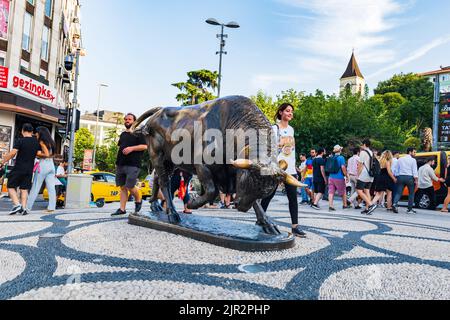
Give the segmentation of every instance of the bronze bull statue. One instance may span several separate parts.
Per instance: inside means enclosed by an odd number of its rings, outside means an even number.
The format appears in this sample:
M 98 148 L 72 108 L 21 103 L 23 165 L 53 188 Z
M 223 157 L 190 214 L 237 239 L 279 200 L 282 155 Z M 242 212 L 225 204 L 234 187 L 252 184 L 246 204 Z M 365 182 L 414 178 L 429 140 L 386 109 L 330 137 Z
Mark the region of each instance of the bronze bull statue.
M 176 167 L 197 176 L 204 189 L 204 193 L 190 202 L 188 207 L 195 210 L 215 200 L 219 193 L 236 194 L 236 208 L 242 212 L 247 212 L 253 207 L 257 217 L 257 225 L 261 226 L 266 234 L 281 234 L 277 227 L 268 217 L 261 206 L 261 200 L 273 194 L 280 183 L 284 182 L 298 187 L 303 186 L 296 179 L 283 171 L 277 162 L 276 156 L 270 155 L 273 148 L 269 143 L 267 152 L 269 161 L 262 162 L 254 155 L 249 158 L 250 150 L 258 150 L 258 146 L 245 137 L 245 150 L 234 150 L 232 159 L 227 159 L 228 154 L 224 153 L 220 163 L 206 164 L 195 160 L 198 155 L 193 152 L 188 161 L 176 164 L 173 160 L 173 153 L 180 141 L 173 141 L 173 134 L 179 130 L 187 133 L 190 140 L 188 144 L 195 150 L 195 145 L 202 137 L 196 137 L 195 127 L 200 125 L 202 134 L 211 129 L 221 133 L 223 138 L 223 146 L 217 146 L 218 149 L 226 150 L 227 146 L 235 145 L 235 141 L 227 141 L 227 130 L 240 130 L 244 132 L 249 129 L 268 132 L 271 138 L 272 127 L 269 121 L 256 105 L 249 98 L 238 96 L 231 96 L 197 105 L 186 107 L 173 107 L 152 109 L 140 117 L 134 125 L 134 130 L 148 119 L 147 123 L 137 131 L 145 136 L 152 164 L 156 171 L 158 178 L 154 185 L 153 196 L 151 201 L 153 211 L 163 211 L 156 199 L 160 188 L 167 202 L 167 212 L 170 222 L 176 224 L 180 222 L 180 217 L 175 208 L 170 191 L 170 179 Z M 203 142 L 201 152 L 210 145 L 211 141 Z M 243 138 L 234 136 L 232 140 Z

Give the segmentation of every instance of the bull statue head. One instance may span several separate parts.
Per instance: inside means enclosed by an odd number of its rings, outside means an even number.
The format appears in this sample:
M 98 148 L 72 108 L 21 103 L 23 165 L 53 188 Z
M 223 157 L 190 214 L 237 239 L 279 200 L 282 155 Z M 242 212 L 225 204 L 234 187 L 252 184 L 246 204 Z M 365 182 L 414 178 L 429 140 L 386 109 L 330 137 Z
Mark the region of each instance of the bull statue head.
M 287 162 L 283 160 L 279 162 L 279 167 L 272 166 L 268 165 L 263 165 L 255 162 L 251 160 L 243 159 L 238 159 L 230 163 L 237 169 L 254 171 L 258 170 L 262 171 L 264 170 L 269 173 L 273 176 L 281 178 L 283 182 L 287 184 L 298 188 L 307 187 L 307 185 L 300 183 L 296 178 L 289 174 L 285 172 L 288 166 Z

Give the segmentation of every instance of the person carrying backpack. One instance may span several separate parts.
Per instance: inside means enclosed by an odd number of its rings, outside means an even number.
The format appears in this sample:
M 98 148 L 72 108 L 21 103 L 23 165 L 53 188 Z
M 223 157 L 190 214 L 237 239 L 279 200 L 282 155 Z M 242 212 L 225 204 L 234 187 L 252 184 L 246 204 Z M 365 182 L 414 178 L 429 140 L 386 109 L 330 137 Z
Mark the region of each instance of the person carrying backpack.
M 346 167 L 346 162 L 345 158 L 341 154 L 343 149 L 340 145 L 336 145 L 333 150 L 334 156 L 327 161 L 326 166 L 326 171 L 330 173 L 329 182 L 329 211 L 332 212 L 337 211 L 334 207 L 334 197 L 337 191 L 339 197 L 343 197 L 343 210 L 350 208 L 347 205 L 347 198 L 346 185 L 349 180 L 348 173 Z
M 371 215 L 377 209 L 377 205 L 373 204 L 370 192 L 375 177 L 377 173 L 374 164 L 374 155 L 370 148 L 371 146 L 371 142 L 368 138 L 362 142 L 360 157 L 358 167 L 358 174 L 357 189 L 358 195 L 362 198 L 366 205 L 366 209 L 360 214 L 364 214 Z

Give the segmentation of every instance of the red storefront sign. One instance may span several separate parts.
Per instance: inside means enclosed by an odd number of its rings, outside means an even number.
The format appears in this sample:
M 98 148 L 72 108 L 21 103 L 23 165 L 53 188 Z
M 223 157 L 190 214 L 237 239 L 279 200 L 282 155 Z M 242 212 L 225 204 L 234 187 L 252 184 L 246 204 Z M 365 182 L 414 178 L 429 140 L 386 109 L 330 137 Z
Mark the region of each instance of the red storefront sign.
M 8 84 L 8 76 L 9 72 L 8 68 L 0 66 L 0 88 L 7 88 Z
M 5 67 L 0 67 L 0 89 L 4 91 L 12 92 L 38 102 L 54 107 L 59 108 L 57 96 L 57 90 L 35 80 L 21 74 L 12 71 Z
M 25 92 L 41 99 L 49 101 L 53 104 L 55 100 L 55 97 L 50 89 L 44 85 L 34 82 L 31 78 L 26 78 L 16 75 L 12 77 L 12 84 L 13 88 L 21 90 Z

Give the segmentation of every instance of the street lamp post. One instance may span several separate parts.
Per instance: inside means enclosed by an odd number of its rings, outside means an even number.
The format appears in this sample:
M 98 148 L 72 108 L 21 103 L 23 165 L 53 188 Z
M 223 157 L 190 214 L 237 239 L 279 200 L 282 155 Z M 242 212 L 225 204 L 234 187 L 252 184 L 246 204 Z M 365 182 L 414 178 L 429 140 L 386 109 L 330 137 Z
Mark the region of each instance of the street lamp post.
M 96 152 L 98 140 L 98 135 L 99 117 L 99 113 L 101 101 L 101 90 L 103 87 L 106 88 L 109 86 L 105 84 L 99 84 L 99 88 L 98 101 L 96 117 L 96 122 L 95 137 L 94 141 L 93 160 L 93 170 L 95 170 L 97 166 L 96 163 Z
M 220 56 L 219 63 L 219 69 L 218 90 L 218 97 L 222 96 L 221 95 L 221 90 L 222 70 L 223 54 L 227 54 L 228 53 L 224 50 L 226 43 L 225 39 L 228 38 L 228 35 L 224 34 L 224 28 L 226 27 L 235 29 L 240 28 L 239 24 L 235 22 L 231 22 L 227 24 L 223 24 L 218 22 L 216 19 L 211 18 L 207 20 L 206 19 L 206 23 L 211 24 L 209 25 L 220 26 L 221 28 L 221 33 L 216 36 L 220 39 L 220 50 L 215 54 Z
M 72 112 L 71 120 L 72 124 L 71 123 L 70 141 L 68 165 L 68 174 L 72 174 L 74 167 L 74 156 L 75 136 L 76 118 L 78 106 L 78 89 L 79 69 L 79 65 L 81 53 L 81 49 L 77 49 L 75 56 L 75 77 L 74 90 L 71 113 Z

